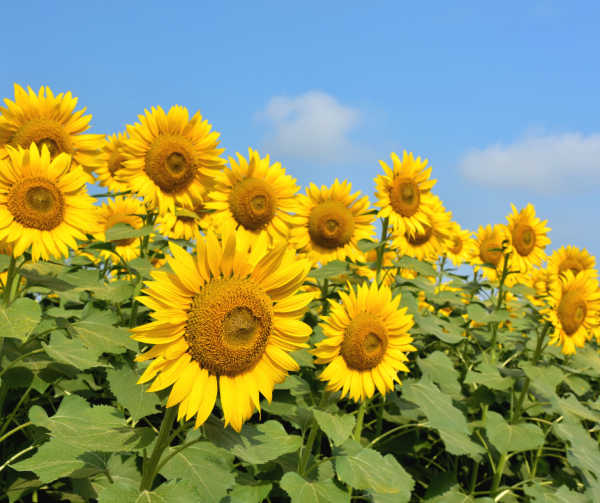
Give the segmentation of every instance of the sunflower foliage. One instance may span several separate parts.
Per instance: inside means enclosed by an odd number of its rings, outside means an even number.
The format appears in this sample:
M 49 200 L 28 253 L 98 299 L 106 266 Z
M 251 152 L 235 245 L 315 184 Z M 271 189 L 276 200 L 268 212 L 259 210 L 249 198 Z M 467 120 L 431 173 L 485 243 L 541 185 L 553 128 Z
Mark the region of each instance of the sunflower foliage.
M 54 96 L 48 87 L 36 92 L 15 86 L 15 97 L 0 108 L 0 338 L 0 502 L 64 501 L 89 502 L 313 503 L 363 501 L 381 503 L 600 502 L 600 354 L 600 297 L 595 260 L 587 251 L 570 245 L 546 254 L 549 230 L 531 205 L 508 214 L 506 224 L 482 225 L 476 233 L 461 228 L 436 194 L 428 162 L 407 153 L 375 168 L 375 199 L 354 191 L 348 180 L 319 188 L 311 183 L 304 195 L 284 166 L 255 151 L 226 160 L 208 120 L 181 107 L 147 109 L 138 122 L 111 136 L 85 134 L 90 120 L 70 93 Z M 94 181 L 109 192 L 88 194 L 85 183 Z

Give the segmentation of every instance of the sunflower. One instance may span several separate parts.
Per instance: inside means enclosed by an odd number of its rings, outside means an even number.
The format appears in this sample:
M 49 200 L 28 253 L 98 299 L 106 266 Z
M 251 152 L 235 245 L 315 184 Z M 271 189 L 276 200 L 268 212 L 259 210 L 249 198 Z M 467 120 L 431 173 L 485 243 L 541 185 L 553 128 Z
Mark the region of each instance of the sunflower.
M 300 369 L 288 353 L 305 347 L 312 328 L 300 321 L 314 295 L 312 293 L 295 295 L 311 267 L 309 260 L 296 260 L 294 252 L 283 242 L 267 253 L 267 235 L 263 234 L 248 251 L 250 246 L 241 233 L 232 232 L 223 236 L 223 242 L 219 243 L 213 231 L 209 229 L 206 239 L 197 234 L 197 257 L 193 257 L 176 244 L 168 243 L 174 258 L 168 257 L 169 263 L 175 274 L 160 272 L 151 273 L 155 281 L 148 283 L 147 296 L 137 299 L 152 310 L 156 321 L 131 330 L 135 340 L 156 346 L 137 357 L 137 361 L 153 360 L 138 382 L 145 383 L 161 372 L 147 391 L 158 391 L 173 385 L 166 407 L 179 404 L 178 418 L 196 416 L 196 428 L 204 423 L 214 406 L 219 391 L 225 422 L 238 431 L 260 405 L 259 392 L 270 402 L 275 383 L 283 383 L 289 371 Z
M 458 223 L 454 223 L 452 227 L 452 231 L 450 235 L 450 240 L 448 241 L 445 253 L 447 257 L 451 260 L 454 266 L 458 267 L 469 260 L 475 241 L 471 236 L 472 232 L 468 230 L 462 230 Z
M 116 173 L 120 171 L 123 167 L 122 163 L 126 160 L 122 151 L 127 137 L 127 133 L 119 133 L 110 136 L 104 141 L 104 145 L 101 150 L 101 154 L 97 157 L 103 162 L 102 166 L 97 169 L 95 173 L 99 180 L 100 186 L 105 187 L 112 192 L 124 192 L 129 190 L 129 186 L 125 183 L 118 181 L 115 177 Z
M 425 233 L 425 226 L 430 225 L 422 206 L 433 203 L 431 191 L 437 180 L 429 180 L 432 168 L 426 168 L 428 160 L 422 161 L 420 157 L 415 160 L 412 153 L 408 154 L 404 150 L 402 162 L 395 153 L 391 154 L 394 167 L 389 167 L 385 162 L 379 161 L 386 175 L 380 175 L 375 179 L 376 185 L 376 195 L 379 200 L 374 206 L 381 208 L 377 216 L 381 218 L 389 217 L 390 224 L 398 235 L 421 233 Z
M 170 238 L 179 239 L 184 239 L 190 241 L 194 239 L 198 228 L 207 229 L 211 221 L 212 214 L 208 213 L 206 206 L 202 199 L 197 199 L 192 196 L 192 207 L 188 208 L 176 208 L 176 214 L 168 212 L 164 216 L 157 219 L 157 230 L 163 235 Z
M 395 278 L 399 270 L 393 267 L 393 261 L 398 259 L 398 254 L 394 251 L 386 251 L 383 255 L 382 269 L 381 276 L 383 284 L 390 285 L 395 284 Z M 355 271 L 358 275 L 366 277 L 370 281 L 374 280 L 376 275 L 376 270 L 368 266 L 356 267 Z M 376 264 L 377 260 L 377 249 L 373 249 L 365 254 L 365 261 L 367 262 Z
M 286 175 L 286 171 L 279 162 L 271 165 L 269 155 L 261 159 L 258 153 L 250 148 L 248 161 L 238 153 L 238 162 L 229 157 L 231 168 L 227 168 L 217 176 L 215 190 L 208 195 L 213 200 L 206 203 L 206 208 L 216 210 L 212 217 L 215 225 L 240 229 L 246 240 L 254 242 L 261 233 L 267 233 L 270 243 L 274 244 L 283 239 L 287 239 L 295 220 L 290 214 L 297 212 L 296 194 L 299 189 L 291 175 Z
M 158 206 L 161 217 L 168 211 L 175 213 L 175 205 L 188 208 L 193 206 L 192 198 L 200 199 L 207 187 L 212 186 L 214 178 L 225 162 L 220 156 L 224 149 L 217 149 L 219 133 L 210 132 L 211 126 L 198 112 L 190 119 L 186 108 L 174 105 L 166 115 L 161 107 L 152 108 L 152 112 L 145 111 L 146 115 L 139 115 L 140 123 L 126 126 L 130 137 L 126 141 L 122 152 L 126 160 L 121 163 L 122 167 L 116 176 L 117 180 L 127 184 L 132 192 L 144 198 L 149 207 L 154 208 Z
M 549 301 L 550 307 L 542 312 L 553 325 L 555 330 L 549 344 L 562 345 L 562 354 L 575 354 L 575 348 L 582 348 L 586 340 L 590 339 L 598 328 L 598 313 L 600 309 L 600 291 L 598 291 L 598 281 L 589 273 L 580 273 L 575 276 L 571 270 L 567 269 L 561 276 L 559 282 L 553 285 L 550 292 Z
M 580 248 L 569 245 L 566 248 L 562 247 L 552 253 L 547 262 L 547 270 L 551 282 L 559 282 L 559 277 L 563 275 L 565 271 L 570 270 L 575 276 L 582 272 L 590 272 L 593 276 L 597 275 L 595 268 L 596 264 L 595 257 L 591 256 L 588 251 L 584 248 L 580 250 Z
M 52 160 L 62 153 L 68 154 L 72 157 L 71 170 L 83 166 L 83 176 L 86 182 L 94 183 L 92 172 L 103 164 L 97 157 L 98 149 L 102 147 L 105 135 L 99 134 L 80 134 L 90 128 L 91 115 L 84 116 L 85 108 L 73 114 L 78 98 L 72 98 L 71 91 L 55 97 L 49 87 L 41 87 L 38 95 L 28 86 L 28 93 L 15 83 L 15 101 L 4 99 L 8 108 L 0 107 L 0 160 L 5 159 L 9 156 L 8 147 L 28 149 L 33 142 L 41 149 L 46 144 Z
M 351 184 L 345 181 L 341 183 L 336 179 L 331 188 L 322 186 L 320 191 L 312 182 L 306 190 L 307 195 L 298 195 L 297 223 L 291 232 L 292 236 L 290 241 L 298 250 L 307 254 L 314 264 L 320 263 L 324 265 L 335 259 L 343 260 L 348 257 L 355 261 L 363 257 L 357 245 L 360 239 L 370 239 L 374 231 L 373 221 L 375 217 L 367 213 L 369 202 L 368 195 L 357 200 L 361 191 L 351 194 Z
M 393 300 L 391 290 L 386 284 L 380 287 L 374 282 L 369 286 L 365 284 L 358 286 L 356 293 L 349 283 L 349 295 L 340 291 L 342 303 L 331 302 L 331 316 L 323 317 L 324 322 L 321 326 L 327 338 L 320 342 L 311 353 L 317 356 L 316 363 L 328 364 L 321 374 L 319 379 L 327 382 L 326 391 L 337 391 L 342 389 L 342 398 L 347 394 L 356 401 L 372 397 L 376 387 L 382 395 L 394 389 L 394 381 L 400 383 L 397 374 L 399 370 L 410 372 L 403 362 L 408 361 L 406 352 L 417 351 L 410 343 L 414 340 L 407 332 L 414 324 L 412 315 L 406 315 L 407 308 L 398 309 L 401 298 L 399 293 Z
M 507 216 L 508 223 L 507 230 L 508 228 L 507 236 L 510 237 L 507 252 L 512 254 L 512 263 L 515 269 L 523 273 L 529 270 L 534 266 L 539 266 L 547 258 L 544 250 L 549 243 L 550 245 L 550 240 L 546 235 L 551 229 L 545 227 L 547 220 L 542 222 L 538 217 L 536 219 L 534 205 L 528 204 L 525 208 L 518 212 L 515 206 L 511 204 L 513 212 Z
M 71 157 L 67 154 L 60 154 L 53 159 L 48 148 L 44 143 L 41 148 L 41 153 L 36 144 L 32 143 L 28 149 L 6 147 L 10 160 L 0 161 L 0 239 L 14 246 L 13 252 L 15 257 L 19 257 L 31 246 L 32 260 L 66 257 L 69 253 L 68 246 L 77 251 L 78 246 L 75 239 L 88 240 L 85 234 L 94 222 L 94 199 L 86 194 L 84 172 L 81 166 L 70 169 Z
M 423 223 L 422 231 L 417 231 L 412 234 L 407 230 L 401 233 L 394 231 L 392 238 L 391 248 L 397 249 L 399 256 L 408 255 L 419 260 L 430 260 L 435 261 L 447 248 L 446 242 L 450 240 L 452 231 L 451 212 L 446 212 L 440 199 L 436 196 L 432 196 L 430 202 L 426 205 L 421 205 L 421 210 L 426 219 Z
M 135 229 L 140 229 L 143 225 L 143 220 L 140 216 L 146 213 L 145 208 L 140 200 L 129 197 L 117 196 L 114 201 L 110 198 L 100 207 L 96 207 L 96 214 L 97 226 L 93 234 L 95 238 L 101 241 L 105 241 L 105 232 L 118 223 L 125 223 L 131 226 Z M 113 241 L 118 256 L 107 250 L 102 250 L 101 254 L 103 258 L 111 258 L 119 262 L 121 256 L 127 263 L 139 256 L 139 250 L 140 242 L 138 238 L 127 238 Z
M 503 242 L 508 239 L 506 236 L 506 231 L 504 227 L 499 225 L 492 227 L 489 223 L 486 227 L 480 226 L 476 234 L 475 243 L 474 247 L 471 253 L 470 263 L 473 265 L 476 272 L 481 270 L 484 277 L 490 281 L 497 281 L 500 279 L 504 265 L 504 255 L 502 251 Z M 482 267 L 485 264 L 490 264 L 494 267 Z

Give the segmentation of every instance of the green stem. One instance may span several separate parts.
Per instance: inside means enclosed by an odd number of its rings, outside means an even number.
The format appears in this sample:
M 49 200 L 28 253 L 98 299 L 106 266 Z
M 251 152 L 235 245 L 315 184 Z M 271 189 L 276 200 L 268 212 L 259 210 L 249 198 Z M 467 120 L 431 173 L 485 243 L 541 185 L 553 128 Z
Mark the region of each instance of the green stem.
M 172 425 L 177 415 L 178 407 L 171 407 L 166 410 L 155 446 L 149 459 L 146 466 L 144 466 L 144 474 L 141 481 L 139 489 L 141 491 L 150 490 L 151 488 L 157 473 L 157 469 L 162 455 L 168 446 L 169 437 Z
M 329 281 L 326 277 L 326 279 L 324 279 L 323 285 L 321 288 L 322 307 L 321 314 L 322 316 L 326 316 L 328 314 L 329 308 L 329 303 L 327 299 L 327 298 L 329 294 Z
M 0 430 L 0 435 L 3 435 L 10 423 L 17 413 L 20 407 L 25 400 L 28 396 L 31 391 L 32 388 L 28 388 L 23 394 L 21 398 L 17 404 L 14 408 L 12 412 L 9 416 Z
M 0 377 L 14 365 L 25 358 L 38 353 L 45 351 L 45 350 L 46 349 L 42 348 L 30 352 L 21 356 L 13 361 L 5 368 L 1 371 L 0 372 Z
M 205 440 L 204 438 L 199 438 L 184 444 L 178 447 L 171 453 L 160 463 L 156 469 L 156 473 L 159 473 L 163 466 L 173 457 L 188 447 L 195 444 Z
M 377 285 L 380 285 L 382 280 L 381 277 L 381 273 L 383 265 L 383 261 L 387 239 L 387 235 L 389 222 L 389 217 L 387 217 L 382 220 L 382 231 L 380 241 L 380 245 L 377 249 L 377 258 L 376 279 Z
M 508 273 L 508 266 L 509 254 L 504 254 L 504 262 L 502 274 L 500 283 L 498 301 L 496 309 L 498 310 L 502 308 L 503 296 L 504 296 L 503 291 L 504 284 Z
M 375 436 L 377 437 L 381 436 L 382 432 L 383 422 L 383 417 L 385 400 L 385 396 L 382 395 L 380 398 L 380 404 L 378 405 L 381 405 L 378 409 L 376 413 L 376 421 Z
M 0 443 L 2 442 L 13 434 L 28 426 L 32 425 L 34 423 L 28 422 L 27 422 L 15 428 L 0 438 Z
M 311 424 L 309 436 L 305 447 L 299 464 L 298 472 L 301 476 L 305 476 L 304 475 L 311 451 L 316 437 L 319 430 L 319 424 L 314 416 Z M 324 391 L 319 404 L 318 409 L 324 410 L 327 406 L 331 392 L 327 391 Z
M 494 496 L 499 486 L 501 480 L 504 467 L 508 457 L 506 453 L 501 455 L 498 464 L 496 468 L 496 473 L 495 473 L 490 492 L 490 496 Z
M 139 303 L 136 298 L 139 294 L 141 289 L 142 281 L 142 277 L 139 273 L 136 277 L 136 281 L 132 298 L 132 302 L 129 323 L 129 328 L 134 328 L 137 323 L 137 315 Z
M 360 443 L 361 436 L 364 418 L 367 407 L 370 401 L 369 399 L 364 399 L 361 403 L 357 414 L 356 423 L 354 434 L 354 440 Z
M 473 465 L 471 477 L 470 486 L 468 494 L 471 495 L 473 494 L 476 486 L 477 477 L 478 477 L 479 464 L 478 462 L 474 460 Z
M 7 278 L 6 283 L 3 294 L 3 306 L 5 309 L 9 306 L 11 298 L 12 288 L 15 275 L 16 263 L 16 258 L 12 255 L 11 255 L 7 274 Z

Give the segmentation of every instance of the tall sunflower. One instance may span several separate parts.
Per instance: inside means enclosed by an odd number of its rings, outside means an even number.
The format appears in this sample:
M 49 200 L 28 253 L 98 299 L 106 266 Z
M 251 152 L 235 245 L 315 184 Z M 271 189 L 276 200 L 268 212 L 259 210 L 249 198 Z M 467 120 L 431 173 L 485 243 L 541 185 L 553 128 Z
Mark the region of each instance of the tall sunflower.
M 85 187 L 85 179 L 82 166 L 70 170 L 71 157 L 67 154 L 60 154 L 53 159 L 46 144 L 42 145 L 41 152 L 33 142 L 28 149 L 6 147 L 9 159 L 0 162 L 0 239 L 14 246 L 13 255 L 18 258 L 31 246 L 32 261 L 36 261 L 41 257 L 47 261 L 52 256 L 57 258 L 69 255 L 68 246 L 77 251 L 78 246 L 75 239 L 86 240 L 85 232 L 90 232 L 94 219 L 94 199 L 88 196 Z
M 114 201 L 110 198 L 100 207 L 96 207 L 96 216 L 97 226 L 93 233 L 95 238 L 102 241 L 105 241 L 105 232 L 118 223 L 125 223 L 131 226 L 135 229 L 140 229 L 143 225 L 143 220 L 140 215 L 146 214 L 146 210 L 140 200 L 129 197 L 117 196 Z M 102 250 L 101 254 L 103 258 L 111 258 L 119 262 L 121 256 L 127 263 L 139 256 L 139 251 L 140 243 L 138 238 L 128 238 L 114 241 L 115 249 L 118 254 L 117 256 L 107 250 Z
M 147 382 L 160 373 L 148 391 L 157 391 L 173 385 L 166 407 L 179 404 L 178 416 L 188 419 L 196 415 L 196 428 L 205 422 L 214 406 L 219 391 L 225 422 L 239 432 L 243 424 L 260 406 L 260 392 L 270 403 L 275 383 L 284 383 L 288 371 L 300 369 L 288 353 L 305 347 L 312 328 L 300 321 L 314 293 L 295 295 L 310 269 L 309 260 L 296 260 L 294 252 L 283 242 L 267 253 L 267 238 L 264 233 L 254 244 L 250 254 L 249 243 L 240 235 L 233 232 L 224 236 L 220 244 L 213 231 L 209 231 L 206 240 L 197 235 L 197 256 L 193 257 L 175 244 L 169 243 L 173 258 L 167 259 L 175 274 L 156 272 L 151 274 L 156 281 L 148 283 L 147 296 L 138 299 L 154 311 L 152 315 L 156 321 L 132 330 L 134 339 L 155 346 L 137 357 L 137 361 L 153 360 L 138 382 Z
M 533 267 L 527 274 L 522 274 L 519 282 L 534 289 L 536 294 L 526 296 L 529 301 L 536 306 L 541 307 L 545 305 L 545 298 L 549 295 L 550 287 L 550 278 L 547 269 L 541 269 Z
M 357 401 L 372 397 L 376 388 L 383 395 L 394 389 L 394 381 L 400 383 L 397 374 L 400 370 L 410 372 L 404 363 L 409 360 L 405 353 L 417 350 L 410 343 L 414 340 L 407 332 L 414 324 L 412 315 L 406 315 L 407 308 L 398 309 L 401 298 L 400 293 L 392 300 L 391 289 L 384 284 L 379 288 L 374 281 L 370 287 L 366 284 L 357 287 L 357 292 L 349 285 L 349 295 L 340 291 L 342 304 L 331 302 L 331 316 L 323 317 L 324 322 L 321 326 L 327 338 L 317 344 L 311 353 L 317 356 L 316 364 L 328 364 L 321 374 L 320 379 L 327 382 L 326 391 L 337 391 L 342 389 L 342 397 L 348 394 L 351 399 Z
M 476 241 L 471 237 L 473 233 L 468 230 L 462 230 L 458 223 L 454 223 L 452 229 L 445 253 L 447 257 L 451 260 L 454 266 L 458 267 L 469 260 Z
M 120 165 L 124 166 L 118 172 L 115 179 L 128 185 L 132 192 L 144 198 L 145 203 L 152 208 L 158 207 L 161 217 L 168 211 L 175 214 L 175 206 L 192 208 L 193 204 L 192 198 L 201 198 L 204 191 L 213 184 L 213 180 L 225 162 L 220 156 L 224 149 L 217 149 L 219 133 L 210 131 L 212 126 L 198 112 L 190 119 L 186 108 L 179 106 L 173 106 L 166 115 L 161 107 L 152 107 L 152 111 L 139 116 L 140 122 L 126 127 L 130 137 L 126 140 L 123 152 L 125 159 Z
M 425 226 L 429 225 L 427 217 L 422 206 L 433 203 L 431 189 L 435 184 L 437 180 L 429 180 L 431 173 L 431 168 L 427 168 L 427 160 L 421 161 L 420 157 L 415 160 L 412 153 L 408 154 L 404 150 L 402 162 L 395 153 L 390 154 L 394 165 L 391 167 L 381 160 L 380 163 L 386 175 L 378 175 L 376 179 L 376 195 L 379 200 L 374 206 L 381 208 L 377 216 L 381 218 L 389 217 L 390 225 L 398 235 L 421 233 L 425 233 Z
M 544 250 L 551 241 L 546 235 L 551 229 L 545 227 L 547 220 L 542 221 L 535 216 L 535 209 L 533 205 L 529 204 L 519 212 L 518 212 L 514 204 L 510 204 L 514 213 L 507 215 L 508 224 L 507 228 L 508 230 L 507 235 L 510 237 L 507 252 L 512 254 L 512 262 L 515 269 L 523 273 L 527 272 L 534 266 L 538 266 L 547 258 Z
M 157 219 L 157 230 L 163 235 L 170 238 L 179 239 L 184 239 L 190 241 L 195 238 L 198 228 L 207 229 L 210 225 L 212 214 L 208 213 L 206 206 L 202 199 L 197 200 L 194 196 L 192 199 L 193 206 L 189 208 L 176 208 L 176 214 L 170 213 L 166 213 L 164 216 Z
M 297 207 L 295 195 L 299 189 L 291 175 L 286 175 L 286 171 L 279 162 L 271 165 L 269 155 L 261 159 L 257 152 L 250 148 L 248 161 L 238 153 L 238 162 L 229 157 L 231 167 L 226 169 L 217 176 L 215 190 L 208 195 L 213 200 L 206 203 L 206 208 L 216 210 L 212 217 L 214 224 L 220 227 L 238 228 L 243 234 L 245 239 L 253 243 L 261 233 L 266 233 L 273 244 L 289 237 L 290 229 L 294 223 L 294 217 L 289 213 L 296 213 Z
M 435 261 L 447 248 L 446 242 L 450 240 L 452 231 L 451 212 L 446 212 L 441 201 L 437 196 L 433 196 L 428 204 L 421 206 L 421 210 L 425 218 L 423 225 L 423 231 L 417 231 L 412 234 L 407 230 L 402 233 L 394 231 L 392 238 L 391 248 L 397 249 L 399 255 L 408 255 L 419 260 L 430 260 Z
M 122 164 L 125 160 L 123 149 L 127 137 L 127 133 L 118 133 L 110 136 L 106 139 L 98 157 L 102 162 L 102 166 L 97 169 L 95 173 L 102 187 L 106 187 L 110 192 L 124 192 L 129 190 L 129 186 L 125 183 L 118 181 L 114 176 L 123 168 Z
M 0 106 L 0 160 L 8 158 L 9 154 L 7 147 L 29 149 L 31 144 L 37 144 L 39 150 L 46 144 L 52 160 L 62 153 L 72 156 L 71 170 L 82 165 L 84 181 L 94 183 L 92 172 L 103 164 L 97 157 L 105 136 L 101 134 L 80 134 L 90 128 L 91 115 L 83 116 L 86 108 L 74 113 L 78 99 L 72 97 L 71 92 L 62 93 L 55 97 L 49 87 L 41 87 L 38 94 L 28 87 L 28 93 L 15 83 L 15 102 L 5 98 L 6 108 Z
M 504 255 L 502 251 L 503 242 L 508 240 L 504 226 L 497 225 L 491 226 L 489 223 L 486 227 L 480 226 L 476 234 L 475 245 L 472 251 L 470 263 L 474 266 L 475 271 L 481 270 L 484 277 L 490 281 L 499 281 L 504 264 Z M 484 264 L 492 265 L 494 267 L 482 267 Z
M 562 345 L 561 353 L 572 354 L 576 352 L 576 348 L 582 348 L 586 340 L 590 339 L 598 328 L 598 313 L 600 309 L 600 291 L 598 291 L 598 281 L 589 273 L 583 272 L 575 276 L 571 270 L 565 270 L 559 281 L 552 286 L 549 299 L 550 308 L 541 312 L 546 315 L 546 319 L 551 322 L 555 329 L 550 344 Z
M 562 247 L 554 251 L 547 261 L 547 270 L 551 282 L 555 282 L 559 281 L 559 277 L 562 276 L 565 271 L 570 270 L 575 276 L 582 272 L 589 272 L 593 275 L 597 275 L 595 268 L 596 264 L 595 257 L 590 255 L 588 251 L 584 248 L 580 250 L 578 247 L 569 245 L 566 247 Z
M 298 195 L 298 205 L 296 225 L 291 232 L 291 242 L 298 250 L 307 254 L 314 264 L 320 263 L 324 265 L 330 261 L 337 259 L 343 261 L 347 257 L 356 260 L 362 257 L 358 244 L 359 239 L 370 239 L 374 231 L 373 221 L 375 217 L 367 213 L 369 202 L 368 196 L 357 199 L 361 191 L 351 194 L 351 184 L 345 181 L 341 183 L 336 179 L 331 188 L 323 186 L 319 190 L 317 186 L 311 183 L 310 188 L 306 188 L 307 195 Z
M 394 251 L 387 251 L 383 253 L 382 271 L 381 276 L 383 284 L 390 285 L 394 284 L 396 276 L 399 272 L 399 269 L 393 267 L 393 261 L 398 259 L 398 253 Z M 363 276 L 372 281 L 376 276 L 376 270 L 368 266 L 356 267 L 355 271 L 358 275 Z M 377 260 L 377 249 L 373 249 L 366 253 L 365 256 L 366 262 L 375 263 Z

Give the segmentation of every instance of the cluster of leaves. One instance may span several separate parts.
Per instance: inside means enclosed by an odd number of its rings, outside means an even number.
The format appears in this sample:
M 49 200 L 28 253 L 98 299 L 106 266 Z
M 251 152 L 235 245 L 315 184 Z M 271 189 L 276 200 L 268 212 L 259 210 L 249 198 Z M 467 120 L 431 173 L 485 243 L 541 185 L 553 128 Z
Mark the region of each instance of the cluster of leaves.
M 335 393 L 323 404 L 323 384 L 317 379 L 321 370 L 306 349 L 291 353 L 302 369 L 276 388 L 271 404 L 263 399 L 261 418 L 256 414 L 240 433 L 223 426 L 218 406 L 203 427 L 193 430 L 193 421 L 176 423 L 157 467 L 158 476 L 150 490 L 139 491 L 147 462 L 156 445 L 169 390 L 146 394 L 147 385 L 136 384 L 145 366 L 132 361 L 141 348 L 129 335 L 127 327 L 147 322 L 148 311 L 131 300 L 154 267 L 143 257 L 121 266 L 77 256 L 62 263 L 19 261 L 16 301 L 1 309 L 0 390 L 0 501 L 51 501 L 126 503 L 140 501 L 165 502 L 258 503 L 264 501 L 302 503 L 369 501 L 378 503 L 555 502 L 583 503 L 600 500 L 600 400 L 600 355 L 592 343 L 568 358 L 549 345 L 538 309 L 527 298 L 534 292 L 520 284 L 508 289 L 404 256 L 394 267 L 419 273 L 414 279 L 396 278 L 393 289 L 415 320 L 412 332 L 418 352 L 411 355 L 410 374 L 385 398 L 377 394 L 364 407 L 362 428 L 356 429 L 359 406 Z M 325 297 L 313 302 L 304 320 L 313 327 L 312 344 L 323 340 L 319 317 L 347 282 L 362 282 L 353 263 L 335 261 L 310 273 L 307 284 L 318 287 Z M 147 237 L 149 231 L 117 226 L 107 240 Z M 87 247 L 91 254 L 113 247 L 108 241 Z M 0 256 L 0 270 L 9 268 L 8 257 Z M 160 253 L 165 244 L 159 240 L 151 245 Z M 363 252 L 374 246 L 362 242 Z

